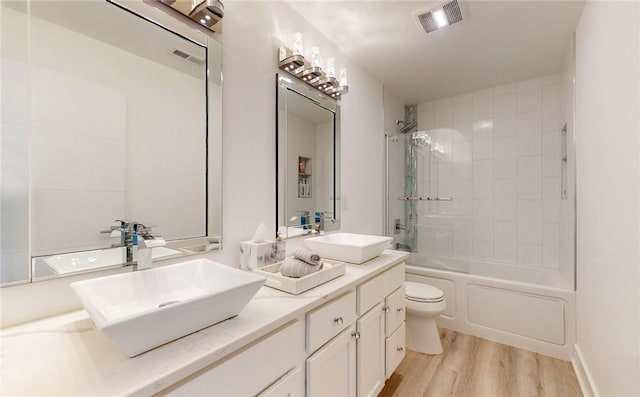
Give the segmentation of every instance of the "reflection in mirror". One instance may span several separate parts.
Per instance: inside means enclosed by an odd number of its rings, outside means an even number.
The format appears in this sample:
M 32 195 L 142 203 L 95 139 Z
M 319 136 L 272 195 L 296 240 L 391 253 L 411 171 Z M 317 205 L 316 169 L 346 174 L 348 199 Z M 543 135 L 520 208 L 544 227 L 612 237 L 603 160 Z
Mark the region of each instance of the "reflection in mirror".
M 283 76 L 277 76 L 278 113 L 277 132 L 278 203 L 277 210 L 278 233 L 283 237 L 292 237 L 316 233 L 327 230 L 339 229 L 339 136 L 340 114 L 339 104 L 304 85 Z
M 124 236 L 114 219 L 124 219 L 151 227 L 153 235 L 161 235 L 169 245 L 152 249 L 152 258 L 160 259 L 220 248 L 220 187 L 221 83 L 220 78 L 221 46 L 213 38 L 202 44 L 174 33 L 106 1 L 27 1 L 2 3 L 2 82 L 13 82 L 2 88 L 3 125 L 14 120 L 25 131 L 12 133 L 17 139 L 9 141 L 3 133 L 2 157 L 10 151 L 4 142 L 13 142 L 20 147 L 13 158 L 20 166 L 2 165 L 3 178 L 17 169 L 30 170 L 22 185 L 2 188 L 2 284 L 29 280 L 29 256 L 33 258 L 32 280 L 122 265 L 134 250 L 123 248 Z M 30 251 L 13 243 L 7 237 L 14 229 L 22 234 L 14 240 L 30 244 Z M 4 260 L 13 250 L 20 253 L 13 262 Z M 127 244 L 135 244 L 135 238 L 129 238 Z

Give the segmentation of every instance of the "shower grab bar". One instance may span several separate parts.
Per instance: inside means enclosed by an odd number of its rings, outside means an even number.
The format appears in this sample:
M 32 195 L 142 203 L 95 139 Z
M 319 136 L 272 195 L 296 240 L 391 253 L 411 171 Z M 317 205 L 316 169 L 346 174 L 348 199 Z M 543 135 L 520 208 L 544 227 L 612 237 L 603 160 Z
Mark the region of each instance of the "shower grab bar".
M 424 197 L 418 196 L 420 197 L 408 196 L 402 196 L 398 198 L 398 200 L 409 201 L 452 201 L 452 197 L 436 196 L 438 197 Z

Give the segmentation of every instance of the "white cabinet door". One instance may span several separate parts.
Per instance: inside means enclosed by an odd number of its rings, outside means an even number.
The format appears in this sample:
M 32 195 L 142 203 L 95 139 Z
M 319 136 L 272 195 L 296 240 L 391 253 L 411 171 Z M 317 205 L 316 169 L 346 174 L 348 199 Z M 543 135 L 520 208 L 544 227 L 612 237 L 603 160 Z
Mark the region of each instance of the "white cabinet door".
M 405 291 L 404 286 L 399 288 L 390 295 L 386 297 L 385 301 L 386 311 L 386 335 L 391 336 L 394 332 L 405 320 Z
M 356 340 L 355 326 L 352 325 L 329 342 L 306 360 L 306 379 L 307 385 L 306 392 L 308 397 L 347 397 L 356 395 Z
M 386 376 L 387 380 L 391 376 L 405 356 L 406 352 L 405 335 L 405 323 L 402 324 L 386 341 Z
M 384 386 L 385 378 L 385 317 L 382 303 L 379 303 L 357 321 L 357 330 L 359 337 L 357 341 L 357 396 L 376 396 Z

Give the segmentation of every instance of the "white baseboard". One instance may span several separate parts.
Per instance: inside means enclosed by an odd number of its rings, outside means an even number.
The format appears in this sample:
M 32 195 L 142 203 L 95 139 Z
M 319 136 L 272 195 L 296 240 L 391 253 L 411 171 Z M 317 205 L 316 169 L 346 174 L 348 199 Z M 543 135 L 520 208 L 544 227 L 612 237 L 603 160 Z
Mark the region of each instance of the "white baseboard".
M 600 394 L 597 389 L 594 382 L 590 372 L 587 364 L 577 343 L 574 346 L 574 354 L 572 360 L 573 367 L 575 372 L 582 392 L 585 397 L 600 397 Z

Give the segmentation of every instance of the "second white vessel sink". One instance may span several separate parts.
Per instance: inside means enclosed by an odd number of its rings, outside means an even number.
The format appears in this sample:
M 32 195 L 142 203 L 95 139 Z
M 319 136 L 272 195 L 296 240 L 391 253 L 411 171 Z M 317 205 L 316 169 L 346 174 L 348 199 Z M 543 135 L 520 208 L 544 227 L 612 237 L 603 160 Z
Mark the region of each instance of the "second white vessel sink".
M 391 237 L 348 233 L 335 233 L 322 236 L 305 239 L 306 245 L 313 251 L 322 257 L 351 263 L 360 264 L 365 262 L 380 255 L 384 249 L 388 248 L 389 244 L 393 239 Z
M 206 259 L 199 259 L 156 268 L 75 282 L 70 284 L 98 329 L 104 333 L 130 357 L 134 356 L 166 343 L 237 315 L 258 291 L 265 281 L 265 277 L 229 267 Z

